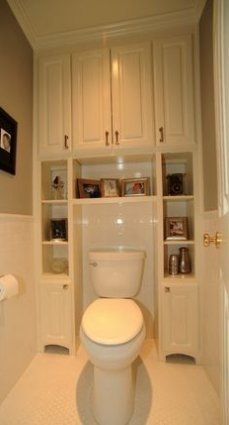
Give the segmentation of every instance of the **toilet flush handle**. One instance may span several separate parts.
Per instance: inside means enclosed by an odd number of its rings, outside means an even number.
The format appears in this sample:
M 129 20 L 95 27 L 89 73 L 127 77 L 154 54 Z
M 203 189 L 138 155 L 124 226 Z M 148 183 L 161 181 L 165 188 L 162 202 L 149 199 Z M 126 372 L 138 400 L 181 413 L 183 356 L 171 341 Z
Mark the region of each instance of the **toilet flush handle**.
M 97 267 L 98 263 L 97 265 L 97 262 L 90 262 L 89 264 L 90 266 Z

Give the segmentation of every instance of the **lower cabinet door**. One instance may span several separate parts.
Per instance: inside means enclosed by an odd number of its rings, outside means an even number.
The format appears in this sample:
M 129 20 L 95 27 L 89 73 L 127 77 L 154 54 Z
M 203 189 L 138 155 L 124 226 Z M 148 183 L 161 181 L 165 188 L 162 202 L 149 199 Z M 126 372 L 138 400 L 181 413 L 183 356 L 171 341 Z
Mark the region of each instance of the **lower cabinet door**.
M 198 290 L 196 285 L 188 285 L 184 287 L 170 286 L 164 286 L 163 289 L 162 301 L 163 319 L 163 339 L 164 353 L 165 355 L 172 354 L 184 354 L 196 357 L 198 348 Z
M 41 341 L 43 346 L 48 345 L 60 345 L 64 347 L 71 348 L 72 342 L 72 324 L 71 291 L 71 287 L 67 284 L 46 283 L 41 285 L 41 306 L 40 310 L 41 316 Z

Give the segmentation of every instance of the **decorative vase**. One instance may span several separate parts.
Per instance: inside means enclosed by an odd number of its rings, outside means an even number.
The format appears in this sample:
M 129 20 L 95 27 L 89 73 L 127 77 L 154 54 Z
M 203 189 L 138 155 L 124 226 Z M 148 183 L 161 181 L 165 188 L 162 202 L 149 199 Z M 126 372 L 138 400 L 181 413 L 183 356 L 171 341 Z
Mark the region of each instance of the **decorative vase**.
M 179 256 L 175 254 L 171 254 L 169 258 L 169 274 L 172 275 L 177 275 L 179 272 Z
M 191 273 L 191 262 L 189 254 L 189 249 L 185 247 L 180 247 L 182 248 L 179 248 L 180 253 L 179 262 L 179 272 L 183 274 L 186 274 Z

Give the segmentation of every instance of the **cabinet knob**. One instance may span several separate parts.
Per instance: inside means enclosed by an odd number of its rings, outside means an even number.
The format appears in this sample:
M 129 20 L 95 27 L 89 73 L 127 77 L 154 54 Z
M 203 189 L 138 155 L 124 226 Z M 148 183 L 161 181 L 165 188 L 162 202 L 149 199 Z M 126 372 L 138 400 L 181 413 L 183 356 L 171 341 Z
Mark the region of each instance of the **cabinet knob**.
M 170 292 L 170 287 L 165 287 L 164 289 L 166 293 Z
M 106 146 L 109 146 L 110 145 L 109 140 L 109 131 L 105 131 L 105 142 Z
M 64 289 L 62 290 L 67 290 L 68 288 L 68 284 L 64 284 L 62 288 Z
M 159 142 L 162 143 L 164 142 L 164 128 L 162 127 L 159 128 L 160 136 Z
M 68 135 L 64 135 L 64 147 L 65 149 L 69 149 L 68 140 L 69 139 Z
M 120 144 L 119 139 L 119 133 L 116 129 L 115 134 L 115 144 L 118 145 Z

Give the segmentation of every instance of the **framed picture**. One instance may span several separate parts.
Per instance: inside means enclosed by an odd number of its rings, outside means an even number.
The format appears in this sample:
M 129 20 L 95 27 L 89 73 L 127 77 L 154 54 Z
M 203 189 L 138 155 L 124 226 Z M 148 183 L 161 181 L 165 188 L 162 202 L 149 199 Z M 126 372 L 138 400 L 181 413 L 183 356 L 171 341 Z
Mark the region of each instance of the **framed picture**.
M 17 128 L 17 122 L 11 117 L 0 107 L 0 169 L 1 169 L 11 174 L 15 175 L 16 159 L 16 150 Z
M 85 179 L 77 179 L 77 189 L 76 187 L 77 196 L 79 196 L 79 198 L 97 198 L 101 197 L 100 182 L 99 180 Z
M 101 191 L 102 197 L 119 197 L 119 180 L 117 179 L 107 178 L 109 179 L 102 179 L 100 180 L 101 184 Z
M 165 220 L 165 239 L 168 240 L 187 240 L 188 238 L 188 221 L 187 217 L 166 217 Z
M 148 177 L 146 178 L 124 179 L 121 182 L 121 192 L 122 196 L 144 196 L 149 195 L 149 179 Z

